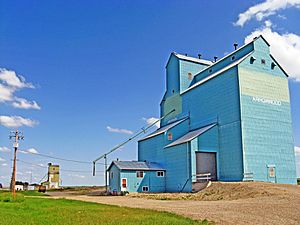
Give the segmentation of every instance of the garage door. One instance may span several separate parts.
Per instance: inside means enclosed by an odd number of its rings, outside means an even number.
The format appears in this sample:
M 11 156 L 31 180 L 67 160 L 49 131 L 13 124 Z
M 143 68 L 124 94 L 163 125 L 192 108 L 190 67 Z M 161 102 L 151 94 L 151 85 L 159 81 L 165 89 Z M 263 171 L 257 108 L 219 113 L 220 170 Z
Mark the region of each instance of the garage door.
M 203 174 L 210 173 L 211 175 L 211 180 L 217 180 L 216 167 L 216 153 L 206 153 L 198 152 L 200 153 L 196 153 L 196 174 Z

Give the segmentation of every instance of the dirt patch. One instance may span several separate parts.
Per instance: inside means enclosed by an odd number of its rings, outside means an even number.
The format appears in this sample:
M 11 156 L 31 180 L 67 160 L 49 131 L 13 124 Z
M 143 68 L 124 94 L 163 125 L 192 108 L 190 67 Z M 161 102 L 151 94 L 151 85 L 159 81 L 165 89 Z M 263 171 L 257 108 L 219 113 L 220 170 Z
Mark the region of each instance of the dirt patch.
M 211 186 L 199 192 L 195 193 L 160 193 L 156 194 L 146 193 L 134 193 L 129 196 L 136 198 L 141 198 L 163 200 L 195 200 L 208 201 L 229 200 L 233 200 L 242 199 L 263 197 L 275 195 L 281 195 L 286 193 L 285 185 L 271 185 L 266 183 L 260 182 L 251 182 L 247 183 L 237 182 L 213 182 Z
M 131 194 L 128 196 L 76 196 L 72 195 L 66 196 L 56 196 L 56 198 L 64 197 L 70 199 L 122 206 L 137 208 L 144 208 L 172 212 L 195 219 L 201 220 L 205 219 L 216 222 L 216 224 L 296 224 L 300 224 L 300 187 L 295 185 L 283 185 L 257 182 L 249 183 L 227 183 L 217 182 L 204 191 L 194 194 L 180 193 L 182 194 L 155 194 L 152 196 L 161 196 L 175 199 L 177 200 L 166 200 L 146 199 L 151 195 L 139 194 L 135 197 Z M 183 196 L 201 196 L 205 193 L 210 193 L 205 197 L 198 197 L 204 199 L 192 200 L 184 199 Z M 215 196 L 223 196 L 222 200 Z M 216 197 L 216 201 L 211 199 Z M 228 192 L 237 192 L 233 194 Z

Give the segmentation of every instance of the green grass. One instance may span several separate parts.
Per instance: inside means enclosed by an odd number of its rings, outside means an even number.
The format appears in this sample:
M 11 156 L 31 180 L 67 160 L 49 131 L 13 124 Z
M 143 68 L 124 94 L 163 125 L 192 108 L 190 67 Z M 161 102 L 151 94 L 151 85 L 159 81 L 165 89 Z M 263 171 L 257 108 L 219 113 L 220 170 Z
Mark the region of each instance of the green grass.
M 210 224 L 206 221 L 199 222 L 170 213 L 140 209 L 136 209 L 92 203 L 61 199 L 56 199 L 35 198 L 25 197 L 22 201 L 14 202 L 6 202 L 0 201 L 0 224 L 5 225 L 28 224 L 32 225 L 36 224 L 41 225 L 45 224 L 57 225 L 55 224 L 74 225 L 78 224 L 82 225 L 87 224 L 126 224 L 155 224 L 164 225 L 168 224 L 172 225 L 179 224 Z M 7 194 L 8 193 L 1 193 L 0 195 Z
M 23 202 L 25 199 L 23 194 L 17 193 L 16 194 L 15 198 L 13 198 L 12 194 L 9 192 L 1 192 L 0 195 L 0 205 L 1 203 L 1 202 L 8 203 L 12 203 Z
M 49 196 L 47 194 L 36 191 L 30 190 L 31 191 L 27 191 L 21 192 L 21 193 L 26 196 Z

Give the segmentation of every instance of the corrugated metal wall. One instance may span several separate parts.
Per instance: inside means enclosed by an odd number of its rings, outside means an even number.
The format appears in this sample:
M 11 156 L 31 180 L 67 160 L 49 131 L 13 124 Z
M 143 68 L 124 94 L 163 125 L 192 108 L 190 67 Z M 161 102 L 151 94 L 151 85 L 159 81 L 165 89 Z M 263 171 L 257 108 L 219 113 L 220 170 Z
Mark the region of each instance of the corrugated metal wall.
M 203 122 L 209 118 L 216 118 L 218 122 L 219 144 L 218 164 L 219 180 L 241 180 L 243 172 L 242 149 L 240 122 L 239 97 L 239 92 L 237 74 L 237 68 L 233 68 L 198 87 L 191 90 L 183 94 L 183 111 L 190 111 L 191 125 L 191 129 L 195 129 L 203 125 Z M 211 141 L 209 136 L 205 137 L 201 138 L 201 143 L 210 143 Z M 198 151 L 205 150 L 201 146 L 199 146 Z
M 253 174 L 255 180 L 268 181 L 275 181 L 269 176 L 268 165 L 275 165 L 276 170 L 276 182 L 284 183 L 296 184 L 295 159 L 290 110 L 288 82 L 287 78 L 277 65 L 273 70 L 271 67 L 273 60 L 269 55 L 268 47 L 262 39 L 255 41 L 255 51 L 253 55 L 256 59 L 252 65 L 248 59 L 239 65 L 239 79 L 240 87 L 241 109 L 242 128 L 245 172 Z M 265 59 L 265 65 L 260 61 Z

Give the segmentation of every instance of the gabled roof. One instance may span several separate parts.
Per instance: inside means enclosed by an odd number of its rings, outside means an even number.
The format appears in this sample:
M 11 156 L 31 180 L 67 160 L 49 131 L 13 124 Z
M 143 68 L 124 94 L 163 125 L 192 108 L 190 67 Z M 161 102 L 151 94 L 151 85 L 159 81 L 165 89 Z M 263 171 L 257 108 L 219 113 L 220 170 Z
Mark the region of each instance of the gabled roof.
M 200 85 L 213 78 L 230 69 L 237 65 L 247 58 L 247 57 L 253 53 L 253 51 L 251 51 L 251 52 L 239 59 L 226 66 L 218 71 L 202 79 L 191 86 L 182 92 L 182 94 L 185 93 L 190 90 Z
M 165 170 L 164 168 L 157 163 L 144 161 L 112 161 L 111 165 L 110 165 L 108 169 L 109 171 L 113 164 L 114 165 L 119 169 L 122 170 L 143 170 L 152 171 Z
M 178 58 L 184 60 L 198 63 L 207 65 L 211 65 L 214 63 L 208 60 L 201 59 L 192 57 L 191 56 L 183 55 L 175 52 L 171 53 L 173 54 Z
M 193 131 L 191 131 L 186 134 L 173 142 L 166 146 L 164 147 L 166 148 L 181 144 L 186 143 L 193 140 L 194 139 L 210 129 L 216 125 L 216 123 L 214 123 Z
M 142 141 L 153 137 L 158 135 L 164 133 L 170 129 L 176 126 L 187 119 L 189 117 L 185 117 L 187 118 L 184 118 L 180 120 L 173 122 L 158 129 L 152 133 L 151 133 L 145 137 L 137 141 Z
M 208 66 L 212 65 L 214 63 L 208 60 L 201 59 L 192 57 L 190 56 L 184 55 L 174 52 L 172 52 L 166 64 L 166 68 L 167 67 L 169 63 L 172 56 L 174 56 L 178 58 L 179 59 L 192 62 L 205 65 Z

